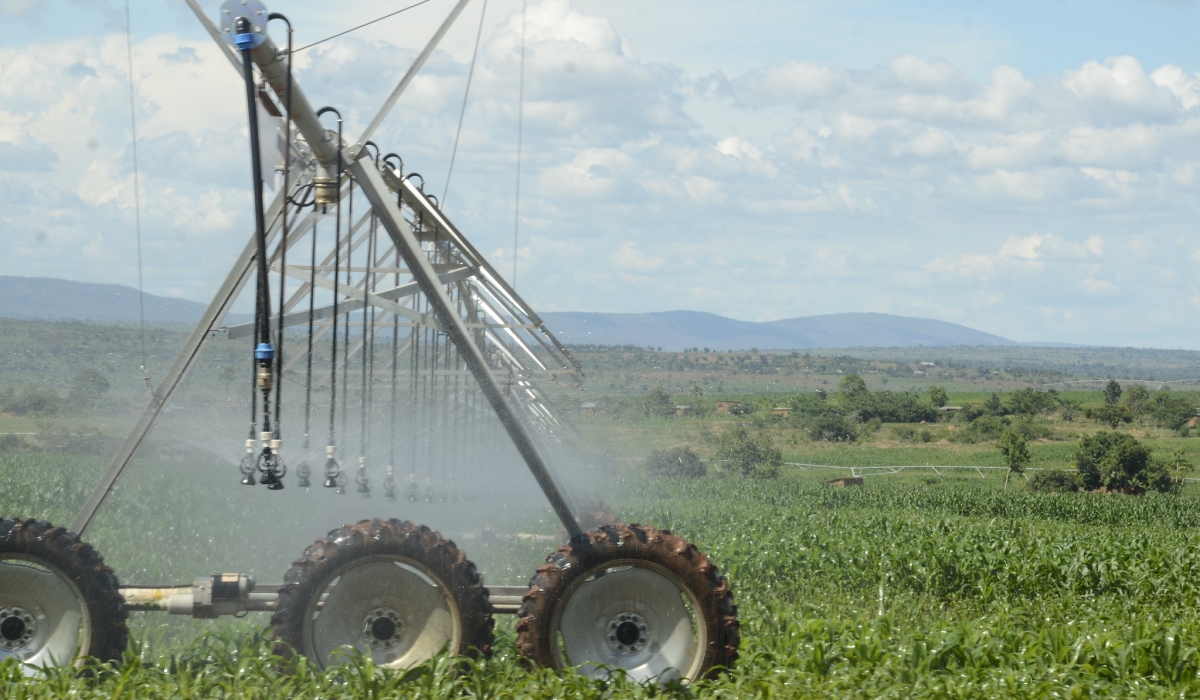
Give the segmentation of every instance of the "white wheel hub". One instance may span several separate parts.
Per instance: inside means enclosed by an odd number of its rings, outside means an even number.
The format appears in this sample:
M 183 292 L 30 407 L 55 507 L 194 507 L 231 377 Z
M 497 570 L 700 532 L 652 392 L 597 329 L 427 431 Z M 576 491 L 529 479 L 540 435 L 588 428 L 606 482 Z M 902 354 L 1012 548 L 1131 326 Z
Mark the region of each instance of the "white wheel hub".
M 628 612 L 623 612 L 610 619 L 608 626 L 607 641 L 611 649 L 621 655 L 633 655 L 645 648 L 649 641 L 649 630 L 646 621 L 638 613 Z
M 390 649 L 399 644 L 402 638 L 403 622 L 398 613 L 390 608 L 379 608 L 371 612 L 364 621 L 363 632 L 364 640 L 374 649 Z
M 0 662 L 13 657 L 24 663 L 26 675 L 36 675 L 37 667 L 51 665 L 70 665 L 78 657 L 88 654 L 87 646 L 90 635 L 90 619 L 84 599 L 75 584 L 60 572 L 39 561 L 15 558 L 8 555 L 0 561 Z
M 349 564 L 314 597 L 308 618 L 311 622 L 306 633 L 310 656 L 324 667 L 353 661 L 353 650 L 370 657 L 380 667 L 399 669 L 409 668 L 430 659 L 446 646 L 456 653 L 462 638 L 461 624 L 456 604 L 450 593 L 416 562 L 392 556 L 379 556 L 360 559 Z
M 664 683 L 675 679 L 694 680 L 700 673 L 707 641 L 703 623 L 698 617 L 699 603 L 673 573 L 655 564 L 639 560 L 607 563 L 568 588 L 555 614 L 555 625 L 562 642 L 556 649 L 563 666 L 576 666 L 584 675 L 603 676 L 607 674 L 606 667 L 623 669 L 630 678 L 639 682 L 654 679 Z
M 25 649 L 37 634 L 37 622 L 29 611 L 17 606 L 0 609 L 0 650 L 15 652 Z

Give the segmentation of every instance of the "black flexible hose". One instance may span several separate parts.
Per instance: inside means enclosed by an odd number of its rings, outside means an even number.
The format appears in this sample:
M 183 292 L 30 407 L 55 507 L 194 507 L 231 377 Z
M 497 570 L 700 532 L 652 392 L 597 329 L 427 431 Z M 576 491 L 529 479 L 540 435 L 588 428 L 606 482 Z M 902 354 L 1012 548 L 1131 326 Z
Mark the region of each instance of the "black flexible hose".
M 332 107 L 324 107 L 316 113 L 318 117 L 330 112 L 337 116 L 338 130 L 337 157 L 337 188 L 338 198 L 336 203 L 335 222 L 334 282 L 332 310 L 331 373 L 331 394 L 328 439 L 328 448 L 331 452 L 336 445 L 336 409 L 337 389 L 336 385 L 338 297 L 339 291 L 341 232 L 341 222 L 340 209 L 341 205 L 342 155 L 341 149 L 343 121 L 339 111 Z

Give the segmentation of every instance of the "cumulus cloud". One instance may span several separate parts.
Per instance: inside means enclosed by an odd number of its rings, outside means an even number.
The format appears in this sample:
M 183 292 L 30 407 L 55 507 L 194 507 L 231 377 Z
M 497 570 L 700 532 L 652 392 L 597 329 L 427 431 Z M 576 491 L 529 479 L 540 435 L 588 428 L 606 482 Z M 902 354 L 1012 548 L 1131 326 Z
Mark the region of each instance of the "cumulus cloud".
M 642 310 L 693 307 L 755 320 L 879 307 L 894 313 L 961 318 L 992 333 L 1065 340 L 1058 325 L 1031 326 L 1045 308 L 1080 332 L 1112 329 L 1114 317 L 1141 318 L 1130 305 L 1197 296 L 1193 196 L 1200 160 L 1200 77 L 1175 65 L 1147 66 L 1133 56 L 1095 57 L 1047 76 L 999 64 L 978 80 L 949 62 L 905 54 L 863 69 L 796 58 L 734 74 L 691 75 L 675 65 L 645 60 L 606 18 L 581 11 L 568 0 L 545 0 L 529 4 L 518 257 L 522 292 L 539 308 Z M 133 198 L 123 34 L 22 47 L 0 47 L 0 187 L 3 273 L 55 275 L 118 282 L 131 280 Z M 174 289 L 203 300 L 249 232 L 245 116 L 237 76 L 200 31 L 188 35 L 148 34 L 135 44 L 143 202 L 151 291 Z M 512 264 L 521 17 L 512 12 L 485 34 L 463 125 L 447 211 L 503 269 Z M 431 191 L 442 196 L 468 65 L 438 50 L 374 139 L 423 175 Z M 299 53 L 296 76 L 314 105 L 338 105 L 354 139 L 416 54 L 416 48 L 352 36 Z M 0 0 L 2 14 L 36 13 L 35 0 Z M 1157 271 L 1142 275 L 1136 266 L 1153 257 Z

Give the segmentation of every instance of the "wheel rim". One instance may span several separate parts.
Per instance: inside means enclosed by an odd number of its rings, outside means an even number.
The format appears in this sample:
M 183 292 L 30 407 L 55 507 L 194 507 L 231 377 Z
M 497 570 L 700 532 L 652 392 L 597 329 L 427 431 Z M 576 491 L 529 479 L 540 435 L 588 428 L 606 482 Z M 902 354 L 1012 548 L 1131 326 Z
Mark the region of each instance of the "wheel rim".
M 9 658 L 18 658 L 25 666 L 25 675 L 35 675 L 42 666 L 68 665 L 88 653 L 91 625 L 86 603 L 77 586 L 58 569 L 38 559 L 7 555 L 0 559 L 0 663 Z
M 701 606 L 675 573 L 650 562 L 627 560 L 607 563 L 584 574 L 566 590 L 551 622 L 561 642 L 553 647 L 560 665 L 577 667 L 581 673 L 591 676 L 606 676 L 609 668 L 621 668 L 631 679 L 640 682 L 656 678 L 663 683 L 673 680 L 695 680 L 701 672 L 707 641 L 707 632 L 698 612 Z
M 417 665 L 431 658 L 446 646 L 456 652 L 461 641 L 461 625 L 456 604 L 449 591 L 421 564 L 401 557 L 378 556 L 356 560 L 340 570 L 316 595 L 309 607 L 309 656 L 324 667 L 351 661 L 357 652 L 370 657 L 379 667 L 404 669 Z

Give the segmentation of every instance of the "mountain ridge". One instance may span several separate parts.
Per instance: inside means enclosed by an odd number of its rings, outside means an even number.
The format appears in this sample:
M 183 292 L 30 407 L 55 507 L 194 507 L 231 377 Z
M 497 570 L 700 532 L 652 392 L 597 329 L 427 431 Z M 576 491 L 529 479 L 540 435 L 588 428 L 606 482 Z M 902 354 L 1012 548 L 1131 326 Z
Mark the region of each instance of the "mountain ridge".
M 1015 346 L 1066 345 L 1059 343 L 1021 343 L 955 323 L 936 320 L 870 312 L 854 312 L 790 318 L 764 322 L 741 321 L 702 311 L 679 310 L 647 313 L 547 312 L 540 314 L 550 330 L 566 345 L 634 345 L 676 350 L 692 347 L 725 350 L 769 349 L 774 350 L 867 347 Z M 138 290 L 124 285 L 81 282 L 41 277 L 0 276 L 0 317 L 34 320 L 75 320 L 95 322 L 138 321 Z M 146 293 L 143 297 L 147 322 L 196 323 L 206 306 L 202 303 Z

